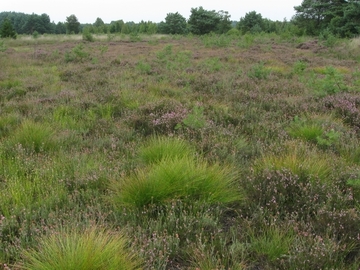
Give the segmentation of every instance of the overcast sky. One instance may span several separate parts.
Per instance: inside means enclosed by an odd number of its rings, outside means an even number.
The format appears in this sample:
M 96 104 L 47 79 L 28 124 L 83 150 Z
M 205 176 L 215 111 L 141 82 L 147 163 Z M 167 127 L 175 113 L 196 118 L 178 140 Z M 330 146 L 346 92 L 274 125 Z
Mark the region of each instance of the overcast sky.
M 98 16 L 106 23 L 117 20 L 131 21 L 138 22 L 142 20 L 156 22 L 164 21 L 167 13 L 173 13 L 178 12 L 188 20 L 191 8 L 195 8 L 201 6 L 207 10 L 213 10 L 217 11 L 221 10 L 228 11 L 231 16 L 231 20 L 237 21 L 248 12 L 255 11 L 260 14 L 265 18 L 283 21 L 284 17 L 289 21 L 295 13 L 293 7 L 301 4 L 303 0 L 275 0 L 271 1 L 267 0 L 215 0 L 217 1 L 210 0 L 206 1 L 194 0 L 164 1 L 164 0 L 141 1 L 137 0 L 121 1 L 101 0 L 94 1 L 84 0 L 60 0 L 56 1 L 44 0 L 2 0 L 0 6 L 0 12 L 5 11 L 12 11 L 30 14 L 34 13 L 40 15 L 43 13 L 49 14 L 51 21 L 58 22 L 65 22 L 68 15 L 75 14 L 80 23 L 94 23 Z

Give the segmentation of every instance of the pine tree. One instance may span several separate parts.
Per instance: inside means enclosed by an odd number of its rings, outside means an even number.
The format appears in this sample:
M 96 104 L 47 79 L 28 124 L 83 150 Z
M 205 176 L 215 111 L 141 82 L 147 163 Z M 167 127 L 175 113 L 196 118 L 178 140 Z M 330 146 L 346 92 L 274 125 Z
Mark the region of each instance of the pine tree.
M 10 21 L 11 20 L 5 19 L 3 23 L 0 28 L 0 34 L 1 38 L 12 37 L 10 38 L 16 39 L 16 33 Z

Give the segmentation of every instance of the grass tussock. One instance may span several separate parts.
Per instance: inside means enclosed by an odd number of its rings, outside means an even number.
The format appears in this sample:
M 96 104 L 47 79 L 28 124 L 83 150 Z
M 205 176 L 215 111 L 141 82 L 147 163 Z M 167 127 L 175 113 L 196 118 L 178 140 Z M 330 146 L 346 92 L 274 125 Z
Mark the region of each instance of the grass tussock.
M 201 160 L 197 160 L 192 157 L 185 157 L 181 158 L 164 158 L 157 163 L 138 170 L 133 174 L 123 179 L 111 182 L 110 187 L 114 193 L 111 199 L 120 210 L 123 207 L 132 207 L 141 208 L 147 205 L 154 204 L 163 204 L 174 199 L 180 199 L 188 201 L 199 200 L 210 204 L 235 202 L 244 199 L 235 184 L 236 175 L 233 169 L 224 167 L 217 164 L 210 165 L 205 161 Z
M 302 178 L 310 180 L 313 179 L 319 179 L 324 182 L 328 182 L 331 181 L 334 168 L 331 157 L 323 156 L 320 152 L 306 144 L 299 141 L 292 141 L 285 144 L 283 149 L 278 153 L 272 153 L 266 154 L 261 158 L 255 161 L 254 167 L 256 172 L 273 171 L 280 171 L 285 169 Z
M 127 250 L 128 241 L 124 236 L 122 232 L 113 232 L 93 227 L 80 232 L 73 229 L 69 231 L 61 231 L 52 235 L 42 237 L 39 241 L 36 249 L 27 250 L 23 254 L 25 261 L 21 269 L 35 270 L 66 269 L 72 270 L 89 269 L 117 269 L 130 270 L 141 269 L 141 260 Z
M 48 124 L 44 123 L 37 123 L 33 121 L 29 120 L 25 120 L 15 131 L 12 135 L 8 143 L 11 147 L 15 147 L 19 145 L 28 151 L 38 153 L 43 152 L 53 151 L 57 149 L 58 145 L 56 141 L 54 136 L 55 132 Z
M 195 157 L 195 149 L 185 141 L 177 138 L 165 137 L 159 137 L 155 136 L 152 138 L 139 149 L 139 158 L 146 164 L 158 163 L 164 159 L 184 158 L 189 157 Z

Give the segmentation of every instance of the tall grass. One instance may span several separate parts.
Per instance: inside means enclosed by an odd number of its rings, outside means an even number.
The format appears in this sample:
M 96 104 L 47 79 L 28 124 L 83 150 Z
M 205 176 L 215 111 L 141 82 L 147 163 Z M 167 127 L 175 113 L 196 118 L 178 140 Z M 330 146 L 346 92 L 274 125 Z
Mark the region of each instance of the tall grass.
M 8 142 L 10 147 L 15 147 L 19 145 L 28 151 L 38 153 L 44 151 L 46 152 L 56 150 L 59 146 L 56 141 L 54 137 L 55 132 L 48 124 L 42 123 L 38 123 L 31 120 L 25 120 L 15 131 L 10 138 Z
M 140 147 L 139 152 L 139 158 L 146 164 L 157 163 L 164 159 L 168 159 L 188 157 L 195 156 L 195 150 L 190 144 L 183 140 L 176 138 L 166 137 L 162 137 L 154 136 L 147 142 Z
M 319 179 L 325 183 L 332 181 L 332 174 L 335 169 L 330 156 L 327 157 L 323 155 L 315 149 L 313 149 L 308 145 L 299 141 L 291 141 L 284 145 L 283 150 L 278 153 L 271 153 L 263 155 L 263 157 L 255 161 L 254 167 L 256 172 L 267 171 L 280 171 L 284 169 L 288 170 L 303 179 Z
M 69 269 L 67 270 L 110 269 L 131 270 L 140 269 L 141 261 L 135 255 L 130 253 L 127 249 L 128 241 L 124 236 L 122 232 L 113 232 L 93 227 L 82 231 L 74 229 L 68 231 L 64 230 L 53 234 L 44 236 L 40 238 L 36 249 L 26 250 L 23 254 L 25 260 L 21 269 L 36 270 L 58 270 Z
M 235 202 L 241 200 L 242 196 L 236 186 L 236 175 L 234 169 L 223 167 L 217 164 L 209 165 L 206 161 L 189 157 L 167 159 L 166 158 L 157 163 L 138 170 L 133 174 L 125 178 L 111 182 L 109 188 L 113 190 L 113 195 L 111 199 L 115 204 L 117 208 L 128 207 L 132 207 L 141 208 L 147 205 L 154 204 L 163 204 L 174 199 L 180 199 L 188 201 L 194 200 L 198 200 L 210 203 L 226 203 Z

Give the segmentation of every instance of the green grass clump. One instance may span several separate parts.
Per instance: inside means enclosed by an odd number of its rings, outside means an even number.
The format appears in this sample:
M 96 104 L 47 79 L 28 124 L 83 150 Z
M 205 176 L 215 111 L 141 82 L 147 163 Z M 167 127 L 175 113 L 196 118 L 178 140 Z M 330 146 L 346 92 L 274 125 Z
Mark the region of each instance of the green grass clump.
M 115 203 L 116 207 L 130 207 L 141 208 L 150 204 L 163 204 L 174 199 L 193 200 L 198 200 L 210 203 L 229 203 L 243 199 L 241 195 L 234 184 L 236 179 L 233 169 L 219 166 L 218 164 L 210 165 L 205 161 L 201 160 L 196 160 L 192 157 L 183 157 L 181 158 L 166 158 L 157 163 L 136 171 L 133 175 L 119 181 L 113 181 L 110 187 L 114 192 L 113 196 L 111 200 Z
M 298 138 L 303 139 L 307 141 L 315 143 L 317 142 L 317 138 L 321 136 L 324 132 L 323 128 L 317 123 L 299 123 L 295 121 L 289 128 L 288 131 L 289 135 L 294 138 Z
M 58 145 L 57 144 L 54 137 L 54 132 L 51 127 L 47 124 L 43 123 L 38 123 L 31 120 L 25 120 L 10 138 L 9 143 L 12 146 L 20 145 L 29 152 L 33 152 L 38 153 L 44 151 L 50 151 L 56 149 Z
M 325 156 L 302 142 L 292 141 L 284 145 L 284 149 L 279 153 L 271 153 L 263 155 L 263 157 L 255 161 L 255 168 L 257 172 L 270 171 L 280 171 L 284 169 L 288 170 L 295 175 L 296 175 L 303 179 L 319 179 L 324 182 L 328 182 L 332 180 L 331 176 L 334 168 L 332 164 L 329 156 Z
M 255 235 L 254 233 L 250 233 L 250 248 L 259 256 L 266 256 L 270 261 L 274 261 L 289 254 L 292 245 L 294 240 L 294 234 L 291 232 L 287 232 L 275 227 L 268 227 L 263 233 L 259 235 Z
M 22 269 L 35 270 L 82 270 L 94 269 L 125 270 L 140 269 L 141 263 L 139 259 L 126 250 L 127 241 L 121 232 L 112 232 L 101 229 L 94 228 L 87 229 L 82 232 L 74 230 L 67 232 L 62 231 L 51 235 L 42 237 L 38 243 L 38 249 L 25 250 L 23 254 L 25 259 Z
M 140 147 L 139 154 L 140 159 L 146 164 L 157 163 L 164 159 L 180 158 L 194 156 L 195 152 L 194 148 L 189 144 L 183 140 L 175 138 L 169 137 L 154 137 L 146 143 Z

